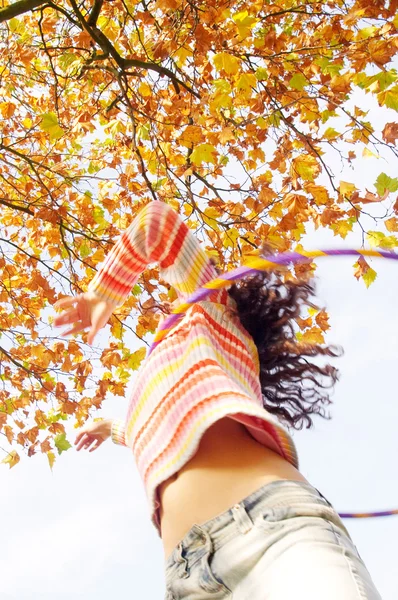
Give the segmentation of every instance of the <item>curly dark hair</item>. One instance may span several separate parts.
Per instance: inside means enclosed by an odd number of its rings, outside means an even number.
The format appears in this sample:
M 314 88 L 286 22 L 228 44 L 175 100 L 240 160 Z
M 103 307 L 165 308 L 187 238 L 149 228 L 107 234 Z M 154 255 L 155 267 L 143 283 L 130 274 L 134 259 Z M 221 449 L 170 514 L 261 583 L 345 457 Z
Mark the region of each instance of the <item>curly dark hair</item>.
M 264 271 L 236 282 L 228 290 L 229 295 L 235 300 L 237 308 L 233 310 L 239 318 L 242 325 L 253 339 L 258 351 L 260 367 L 260 381 L 264 406 L 268 412 L 276 415 L 288 425 L 297 429 L 309 428 L 314 424 L 311 416 L 316 414 L 327 419 L 331 417 L 324 407 L 331 404 L 330 391 L 338 380 L 338 370 L 329 364 L 321 366 L 309 360 L 308 357 L 328 356 L 333 357 L 341 356 L 343 350 L 339 347 L 300 343 L 296 336 L 295 325 L 305 307 L 318 308 L 313 300 L 315 289 L 314 284 L 300 279 L 293 281 L 273 271 Z M 156 303 L 152 297 L 140 307 L 144 311 L 159 310 L 165 314 L 171 314 L 171 302 Z M 264 245 L 260 254 L 265 255 L 270 254 L 270 248 Z M 218 274 L 222 274 L 215 260 L 211 257 L 211 261 Z
M 314 284 L 301 281 L 283 280 L 282 276 L 275 273 L 266 271 L 236 282 L 228 291 L 230 295 L 236 302 L 238 315 L 243 326 L 254 340 L 258 350 L 260 366 L 260 380 L 264 405 L 267 411 L 276 415 L 289 425 L 299 430 L 305 425 L 308 429 L 313 423 L 310 415 L 317 414 L 325 418 L 330 418 L 324 407 L 331 403 L 329 391 L 338 379 L 338 370 L 331 365 L 319 366 L 306 358 L 324 355 L 336 357 L 342 354 L 341 348 L 331 346 L 322 346 L 318 344 L 301 344 L 295 334 L 294 325 L 304 306 L 315 306 L 311 299 L 314 294 Z

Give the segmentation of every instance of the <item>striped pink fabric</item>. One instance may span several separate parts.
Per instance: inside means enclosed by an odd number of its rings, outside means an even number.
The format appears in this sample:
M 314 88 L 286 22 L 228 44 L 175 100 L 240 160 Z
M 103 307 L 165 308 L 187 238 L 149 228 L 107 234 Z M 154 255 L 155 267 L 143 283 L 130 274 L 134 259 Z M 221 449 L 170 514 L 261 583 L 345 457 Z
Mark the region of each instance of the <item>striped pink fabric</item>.
M 244 424 L 255 439 L 278 453 L 297 467 L 297 454 L 292 438 L 276 418 L 264 409 L 259 378 L 259 366 L 257 348 L 235 314 L 236 305 L 225 290 L 216 291 L 206 300 L 191 307 L 177 325 L 155 349 L 143 364 L 135 382 L 125 423 L 115 419 L 112 429 L 112 441 L 131 447 L 147 494 L 152 521 L 160 534 L 158 486 L 184 466 L 197 450 L 202 435 L 214 422 L 227 415 Z M 149 204 L 140 211 L 129 228 L 120 238 L 89 287 L 99 296 L 116 305 L 122 303 L 146 266 L 155 261 L 160 263 L 160 276 L 173 285 L 182 300 L 216 275 L 216 271 L 194 235 L 171 207 L 161 202 Z

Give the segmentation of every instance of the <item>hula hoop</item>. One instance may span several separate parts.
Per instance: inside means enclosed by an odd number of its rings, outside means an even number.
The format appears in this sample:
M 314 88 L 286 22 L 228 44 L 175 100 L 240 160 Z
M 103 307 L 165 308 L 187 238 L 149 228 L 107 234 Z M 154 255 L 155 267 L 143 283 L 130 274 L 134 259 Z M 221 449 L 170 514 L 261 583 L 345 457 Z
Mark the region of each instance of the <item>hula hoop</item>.
M 208 282 L 202 287 L 197 289 L 185 302 L 176 307 L 160 326 L 148 353 L 148 357 L 161 341 L 174 327 L 190 307 L 209 296 L 213 291 L 229 287 L 233 282 L 265 270 L 273 270 L 301 263 L 310 263 L 315 258 L 321 258 L 329 256 L 365 256 L 398 260 L 398 254 L 383 250 L 327 249 L 325 250 L 318 250 L 295 252 L 289 252 L 263 256 L 253 255 L 246 258 L 243 265 Z M 338 513 L 342 519 L 376 518 L 398 515 L 398 509 L 362 513 L 358 512 L 348 513 Z

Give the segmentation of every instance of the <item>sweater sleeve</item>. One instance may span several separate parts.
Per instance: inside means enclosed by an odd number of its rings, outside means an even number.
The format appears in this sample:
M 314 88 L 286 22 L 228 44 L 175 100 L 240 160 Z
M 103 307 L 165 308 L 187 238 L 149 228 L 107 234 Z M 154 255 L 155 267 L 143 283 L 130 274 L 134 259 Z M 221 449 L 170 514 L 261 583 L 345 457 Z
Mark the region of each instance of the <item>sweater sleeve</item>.
M 141 274 L 150 263 L 159 261 L 161 277 L 175 288 L 180 298 L 188 295 L 208 281 L 217 276 L 217 272 L 192 232 L 171 207 L 163 202 L 151 202 L 139 211 L 129 228 L 122 234 L 102 265 L 89 286 L 89 290 L 94 292 L 97 296 L 116 306 L 123 303 Z
M 112 423 L 111 432 L 111 438 L 114 443 L 120 445 L 126 446 L 125 433 L 125 424 L 123 420 L 119 419 L 114 419 Z

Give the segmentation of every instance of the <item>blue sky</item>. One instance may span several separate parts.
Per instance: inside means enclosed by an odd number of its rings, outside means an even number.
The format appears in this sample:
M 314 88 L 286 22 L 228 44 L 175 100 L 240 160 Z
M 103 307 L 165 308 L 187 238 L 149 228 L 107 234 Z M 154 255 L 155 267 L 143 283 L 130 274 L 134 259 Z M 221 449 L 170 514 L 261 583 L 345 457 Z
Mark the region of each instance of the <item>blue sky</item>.
M 52 474 L 44 458 L 26 459 L 10 471 L 4 467 L 0 469 L 0 504 L 1 526 L 0 549 L 0 600 L 103 600 L 115 597 L 163 598 L 164 593 L 162 544 L 149 520 L 145 496 L 132 456 L 128 450 L 109 443 L 91 454 L 69 450 L 58 459 Z M 378 272 L 378 278 L 369 290 L 352 276 L 352 259 L 338 258 L 318 261 L 318 297 L 328 308 L 332 328 L 327 340 L 344 346 L 345 355 L 334 362 L 341 370 L 341 380 L 336 387 L 331 421 L 316 420 L 315 429 L 295 434 L 303 474 L 341 511 L 369 511 L 398 506 L 398 481 L 395 460 L 398 452 L 396 379 L 398 350 L 398 322 L 396 314 L 398 291 L 397 263 L 385 260 L 373 260 L 372 265 Z M 350 521 L 346 524 L 384 600 L 395 600 L 398 587 L 396 560 L 398 553 L 398 516 L 384 519 Z M 397 175 L 397 165 L 386 159 L 361 159 L 354 162 L 353 169 L 340 172 L 338 163 L 332 167 L 338 178 L 371 188 L 381 169 L 391 176 Z M 303 245 L 307 249 L 321 247 L 359 247 L 360 237 L 358 230 L 343 240 L 325 231 L 308 233 Z M 127 399 L 109 399 L 101 415 L 123 417 L 127 407 Z M 369 120 L 380 119 L 380 130 L 386 120 L 392 121 L 395 115 L 390 113 L 386 118 L 376 106 L 377 116 L 370 114 Z M 366 225 L 373 230 L 376 226 L 368 221 Z
M 0 504 L 1 526 L 0 555 L 0 600 L 103 600 L 128 594 L 142 598 L 162 598 L 164 593 L 163 572 L 163 547 L 149 520 L 144 492 L 129 450 L 108 444 L 92 454 L 70 451 L 62 455 L 51 474 L 45 460 L 25 460 L 11 471 L 0 469 Z M 302 431 L 296 435 L 303 474 L 330 499 L 338 510 L 373 510 L 398 505 L 398 484 L 396 473 L 398 404 L 396 396 L 396 362 L 398 354 L 398 326 L 395 313 L 398 290 L 397 264 L 391 261 L 377 260 L 378 280 L 369 290 L 352 277 L 350 259 L 326 259 L 318 268 L 320 300 L 327 301 L 332 325 L 329 341 L 341 343 L 345 348 L 345 356 L 335 361 L 343 373 L 334 396 L 333 417 L 331 421 L 317 420 L 315 429 Z M 384 600 L 395 600 L 398 581 L 396 558 L 398 551 L 398 517 L 347 522 L 349 530 L 381 593 Z M 108 401 L 106 414 L 124 415 L 126 403 L 122 398 Z

